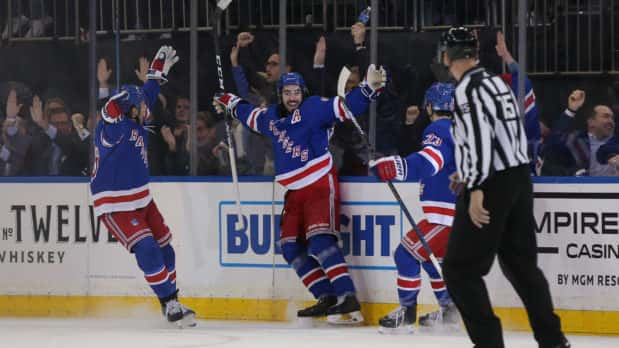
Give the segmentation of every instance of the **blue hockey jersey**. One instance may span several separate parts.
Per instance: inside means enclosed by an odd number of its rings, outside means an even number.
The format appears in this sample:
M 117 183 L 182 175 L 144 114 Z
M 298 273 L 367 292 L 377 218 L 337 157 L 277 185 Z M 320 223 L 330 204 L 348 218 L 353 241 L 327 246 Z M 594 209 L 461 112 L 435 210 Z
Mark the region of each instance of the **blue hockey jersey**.
M 456 171 L 453 140 L 450 132 L 451 120 L 445 118 L 434 121 L 424 130 L 422 146 L 422 150 L 414 153 L 405 158 L 407 169 L 406 181 L 420 181 L 420 200 L 423 212 L 430 223 L 451 226 L 455 215 L 455 206 L 456 196 L 449 190 L 449 176 Z
M 280 184 L 289 189 L 299 189 L 307 186 L 315 182 L 329 172 L 333 166 L 333 160 L 328 148 L 330 135 L 335 121 L 344 122 L 354 115 L 359 115 L 367 110 L 370 100 L 363 94 L 359 88 L 354 88 L 346 97 L 346 103 L 350 109 L 348 113 L 340 97 L 328 98 L 312 96 L 303 101 L 298 108 L 284 117 L 280 117 L 279 105 L 274 104 L 266 108 L 257 108 L 242 100 L 235 108 L 235 116 L 247 127 L 270 138 L 273 144 L 276 179 Z
M 528 153 L 531 159 L 530 167 L 532 175 L 537 175 L 536 166 L 536 162 L 540 154 L 540 147 L 541 131 L 539 121 L 540 121 L 539 112 L 536 103 L 536 97 L 534 92 L 532 83 L 529 78 L 525 74 L 525 95 L 524 99 L 525 115 L 524 126 L 528 144 Z M 510 73 L 500 75 L 502 78 L 510 86 L 516 97 L 518 97 L 519 90 L 518 83 L 518 79 L 519 67 L 517 63 L 513 63 L 508 66 Z
M 146 206 L 152 199 L 149 189 L 149 175 L 147 151 L 148 139 L 148 132 L 145 127 L 127 118 L 122 118 L 118 123 L 109 123 L 102 119 L 97 123 L 94 140 L 95 148 L 95 156 L 90 185 L 91 192 L 94 203 L 94 210 L 97 217 L 105 213 L 121 211 L 132 211 Z M 143 89 L 148 108 L 152 109 L 158 95 L 160 86 L 156 80 L 149 80 L 144 84 Z

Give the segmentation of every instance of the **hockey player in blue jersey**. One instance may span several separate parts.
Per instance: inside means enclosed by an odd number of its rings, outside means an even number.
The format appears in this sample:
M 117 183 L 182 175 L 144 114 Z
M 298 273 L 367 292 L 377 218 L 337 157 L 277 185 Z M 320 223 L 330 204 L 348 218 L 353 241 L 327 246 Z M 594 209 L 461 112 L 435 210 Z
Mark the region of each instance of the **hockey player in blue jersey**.
M 455 212 L 456 197 L 449 189 L 449 175 L 456 171 L 454 156 L 454 144 L 450 133 L 451 115 L 453 108 L 454 85 L 447 83 L 435 83 L 425 93 L 425 107 L 432 121 L 423 132 L 422 150 L 406 157 L 392 156 L 379 159 L 370 163 L 372 168 L 382 180 L 420 181 L 421 188 L 420 199 L 425 218 L 418 223 L 419 231 L 425 238 L 433 252 L 440 261 L 444 257 Z M 419 325 L 424 326 L 432 326 L 439 323 L 457 323 L 459 319 L 458 312 L 447 291 L 442 277 L 430 261 L 415 232 L 411 230 L 404 237 L 395 251 L 394 258 L 398 272 L 397 285 L 400 307 L 379 320 L 379 332 L 388 333 L 401 331 L 412 332 L 416 321 L 417 299 L 421 284 L 421 266 L 427 272 L 432 288 L 440 306 L 438 311 L 429 313 L 419 318 Z
M 144 124 L 158 96 L 161 84 L 167 82 L 167 75 L 170 69 L 178 60 L 175 50 L 169 46 L 163 46 L 158 51 L 147 74 L 148 79 L 142 87 L 134 86 L 125 86 L 106 103 L 102 109 L 102 118 L 96 126 L 94 142 L 95 146 L 95 157 L 90 186 L 96 214 L 115 237 L 127 250 L 135 255 L 139 267 L 143 272 L 146 280 L 160 301 L 163 313 L 168 321 L 180 326 L 195 326 L 195 312 L 180 303 L 177 298 L 175 259 L 175 253 L 171 243 L 172 236 L 149 191 L 149 174 L 147 158 L 148 131 Z
M 255 107 L 228 92 L 214 96 L 214 105 L 220 112 L 224 108 L 248 128 L 271 139 L 273 146 L 277 181 L 287 189 L 281 223 L 280 242 L 283 256 L 318 302 L 312 306 L 298 311 L 298 317 L 317 317 L 326 315 L 330 323 L 354 323 L 363 321 L 354 285 L 348 270 L 347 264 L 337 243 L 339 227 L 339 184 L 332 157 L 328 149 L 329 137 L 335 122 L 343 122 L 366 111 L 370 102 L 381 93 L 386 83 L 386 72 L 372 65 L 368 69 L 364 82 L 346 96 L 345 101 L 340 97 L 326 98 L 315 96 L 308 97 L 303 79 L 298 73 L 283 74 L 277 83 L 281 102 L 265 108 Z

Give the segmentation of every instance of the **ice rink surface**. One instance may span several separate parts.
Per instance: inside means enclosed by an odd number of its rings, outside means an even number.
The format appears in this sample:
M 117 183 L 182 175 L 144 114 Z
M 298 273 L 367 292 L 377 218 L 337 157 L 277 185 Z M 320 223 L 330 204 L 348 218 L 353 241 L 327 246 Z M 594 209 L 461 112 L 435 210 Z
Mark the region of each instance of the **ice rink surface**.
M 0 318 L 0 347 L 5 348 L 143 348 L 191 348 L 214 347 L 222 348 L 241 347 L 275 348 L 320 347 L 354 348 L 367 347 L 377 348 L 388 347 L 427 348 L 450 347 L 472 347 L 464 332 L 419 331 L 408 335 L 382 335 L 377 332 L 377 328 L 372 326 L 354 327 L 334 327 L 324 323 L 319 323 L 311 327 L 297 323 L 224 321 L 199 321 L 198 327 L 187 329 L 172 328 L 162 321 L 152 318 L 142 319 L 23 319 Z M 571 335 L 569 338 L 574 348 L 619 348 L 619 337 L 606 337 Z M 511 333 L 506 333 L 506 348 L 533 348 L 537 347 L 530 333 Z

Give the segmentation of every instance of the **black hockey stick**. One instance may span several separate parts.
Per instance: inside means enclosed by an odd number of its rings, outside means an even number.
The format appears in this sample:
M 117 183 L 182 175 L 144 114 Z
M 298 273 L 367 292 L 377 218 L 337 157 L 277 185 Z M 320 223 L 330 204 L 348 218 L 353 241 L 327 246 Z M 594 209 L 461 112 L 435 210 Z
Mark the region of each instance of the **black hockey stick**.
M 412 227 L 423 247 L 428 254 L 430 260 L 441 276 L 442 278 L 442 269 L 432 250 L 425 239 L 425 238 L 421 233 L 412 215 L 406 206 L 392 181 L 386 181 L 389 188 Z M 350 115 L 349 117 L 362 138 L 369 151 L 369 159 L 371 160 L 375 159 L 375 147 L 370 143 L 367 135 L 359 124 L 354 116 Z M 344 67 L 340 73 L 340 77 L 338 80 L 338 94 L 342 94 L 343 90 L 340 80 L 346 82 L 348 76 L 350 75 L 350 71 Z M 339 95 L 345 105 L 346 102 L 344 95 Z M 350 109 L 346 106 L 347 111 Z
M 236 201 L 238 225 L 234 227 L 241 230 L 245 228 L 240 199 L 240 193 L 236 163 L 236 158 L 234 144 L 232 140 L 231 126 L 232 116 L 224 107 L 225 119 L 225 126 L 228 145 L 228 151 L 232 178 Z M 212 31 L 213 35 L 214 48 L 217 68 L 217 74 L 220 92 L 225 92 L 224 80 L 223 73 L 220 44 L 221 30 L 221 16 L 230 4 L 232 0 L 217 0 L 214 16 L 213 29 Z

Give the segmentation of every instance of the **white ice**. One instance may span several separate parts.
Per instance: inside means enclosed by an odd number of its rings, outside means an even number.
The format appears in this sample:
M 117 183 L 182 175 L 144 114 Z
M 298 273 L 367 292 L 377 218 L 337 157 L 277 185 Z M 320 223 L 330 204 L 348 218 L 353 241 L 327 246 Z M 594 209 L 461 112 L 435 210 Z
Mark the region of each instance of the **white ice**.
M 143 319 L 40 319 L 0 318 L 0 347 L 5 348 L 173 348 L 200 348 L 207 347 L 230 348 L 234 347 L 281 348 L 298 348 L 305 347 L 318 348 L 405 347 L 409 348 L 468 347 L 473 346 L 463 332 L 454 333 L 421 331 L 408 335 L 392 335 L 388 336 L 379 334 L 376 327 L 334 327 L 321 323 L 313 327 L 303 327 L 297 323 L 251 322 L 231 321 L 199 321 L 197 328 L 185 329 L 171 328 L 161 321 L 153 318 Z M 619 348 L 619 337 L 610 337 L 569 335 L 573 348 Z M 537 347 L 530 333 L 510 333 L 505 334 L 506 348 L 533 348 Z

